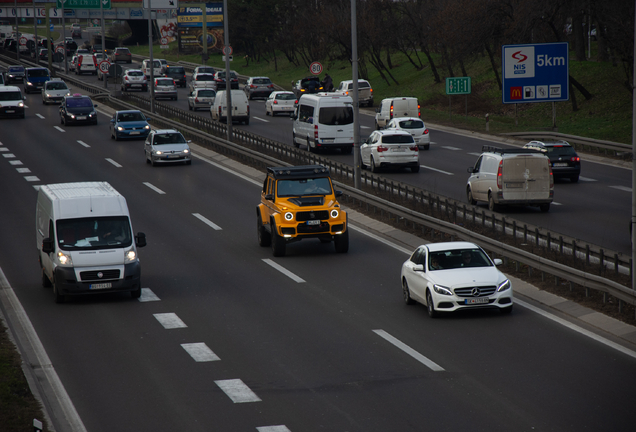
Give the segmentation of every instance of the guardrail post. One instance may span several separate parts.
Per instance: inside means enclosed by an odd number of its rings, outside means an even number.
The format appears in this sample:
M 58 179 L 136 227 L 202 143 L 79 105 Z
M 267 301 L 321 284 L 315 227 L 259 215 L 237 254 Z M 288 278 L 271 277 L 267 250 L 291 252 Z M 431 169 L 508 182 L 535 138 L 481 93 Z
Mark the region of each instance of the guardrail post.
M 561 236 L 559 236 L 559 248 L 560 254 L 563 254 L 563 242 L 564 244 L 563 237 Z
M 513 220 L 512 225 L 512 229 L 513 243 L 516 243 L 516 230 L 517 232 L 516 222 L 517 221 Z
M 551 234 L 548 230 L 547 235 L 547 247 L 548 253 L 551 249 Z
M 616 254 L 614 255 L 615 263 L 615 274 L 618 275 L 619 271 L 619 261 L 618 254 Z
M 524 244 L 527 244 L 527 240 L 528 230 L 527 224 L 524 224 Z
M 604 269 L 604 250 L 601 249 L 600 251 L 600 255 L 599 260 L 600 258 L 600 263 L 599 274 L 602 274 Z
M 539 229 L 537 228 L 535 228 L 535 238 L 536 246 L 538 247 L 540 243 L 539 238 Z
M 586 246 L 586 265 L 589 266 L 590 262 L 590 247 L 588 243 Z

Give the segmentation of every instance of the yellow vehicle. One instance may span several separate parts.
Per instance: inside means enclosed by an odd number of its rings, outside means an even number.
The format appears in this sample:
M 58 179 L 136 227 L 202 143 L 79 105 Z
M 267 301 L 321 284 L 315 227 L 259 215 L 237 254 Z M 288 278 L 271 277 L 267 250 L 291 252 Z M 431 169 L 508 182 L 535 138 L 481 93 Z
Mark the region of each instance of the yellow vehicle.
M 257 228 L 259 245 L 263 247 L 272 246 L 273 256 L 285 256 L 286 244 L 308 238 L 316 238 L 325 243 L 333 241 L 337 253 L 346 253 L 349 247 L 348 224 L 347 215 L 336 199 L 343 193 L 333 189 L 328 168 L 321 165 L 309 165 L 307 166 L 281 167 L 267 167 L 267 175 L 261 194 L 261 202 L 257 207 Z

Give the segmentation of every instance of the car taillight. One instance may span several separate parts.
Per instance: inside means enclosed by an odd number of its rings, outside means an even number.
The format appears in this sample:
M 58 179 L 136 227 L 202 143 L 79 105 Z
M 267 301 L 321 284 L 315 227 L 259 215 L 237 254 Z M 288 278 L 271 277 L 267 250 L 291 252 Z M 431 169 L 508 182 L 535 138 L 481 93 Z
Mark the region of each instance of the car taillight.
M 81 66 L 83 57 L 79 57 L 77 65 L 80 66 Z
M 319 137 L 318 130 L 318 125 L 314 125 L 314 137 L 317 142 Z
M 503 161 L 500 161 L 498 168 L 496 184 L 497 184 L 498 189 L 501 189 L 502 187 L 502 169 Z
M 418 103 L 418 117 L 421 117 L 420 109 L 420 105 Z
M 252 84 L 251 86 L 250 84 L 250 88 L 252 89 L 258 87 Z
M 419 148 L 416 144 L 415 146 L 411 146 L 408 148 L 412 151 L 419 151 Z
M 429 130 L 428 129 L 424 129 L 426 130 L 422 133 L 425 135 L 429 133 Z
M 552 168 L 550 165 L 549 169 L 550 181 L 550 189 L 552 189 L 554 185 L 554 179 L 553 175 Z
M 195 102 L 199 103 L 197 102 L 199 102 L 198 97 L 195 97 Z
M 376 148 L 377 152 L 382 152 L 390 150 L 388 148 L 381 145 L 380 145 Z
M 249 105 L 248 104 L 247 109 L 247 114 L 249 117 L 250 111 Z
M 576 162 L 580 162 L 580 157 L 576 156 L 575 156 L 571 158 L 571 161 Z
M 277 100 L 275 100 L 274 99 L 273 104 L 278 104 Z
M 97 67 L 97 61 L 95 57 L 93 57 L 94 66 Z
M 266 87 L 273 89 L 274 88 L 273 84 L 271 84 Z
M 128 75 L 127 77 L 126 75 L 124 78 L 125 81 L 128 81 L 129 79 Z
M 390 116 L 391 120 L 393 118 L 393 114 L 394 110 L 393 104 L 391 104 L 390 111 Z

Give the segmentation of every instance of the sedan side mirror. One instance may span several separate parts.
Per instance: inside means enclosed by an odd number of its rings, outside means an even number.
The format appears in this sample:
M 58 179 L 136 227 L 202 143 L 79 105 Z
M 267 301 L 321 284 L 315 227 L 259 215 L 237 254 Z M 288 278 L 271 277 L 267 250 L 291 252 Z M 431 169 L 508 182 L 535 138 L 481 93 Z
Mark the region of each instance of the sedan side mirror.
M 153 119 L 150 117 L 146 117 L 146 121 L 150 121 Z
M 414 265 L 412 269 L 417 272 L 417 271 L 422 272 L 424 272 L 424 265 L 422 264 L 416 264 L 418 265 Z

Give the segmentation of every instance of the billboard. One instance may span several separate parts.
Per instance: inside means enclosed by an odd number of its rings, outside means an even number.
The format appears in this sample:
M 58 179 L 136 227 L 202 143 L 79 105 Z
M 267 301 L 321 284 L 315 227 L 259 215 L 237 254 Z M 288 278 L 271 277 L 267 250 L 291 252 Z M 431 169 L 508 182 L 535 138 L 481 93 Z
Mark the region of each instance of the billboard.
M 502 45 L 502 68 L 503 86 L 502 97 L 503 103 L 523 103 L 569 101 L 569 56 L 568 43 L 561 43 L 536 44 L 514 45 Z
M 199 7 L 180 7 L 177 11 L 177 22 L 179 28 L 185 27 L 202 28 L 203 26 L 202 21 L 203 23 L 202 9 Z M 223 3 L 206 3 L 206 19 L 207 27 L 223 27 Z

